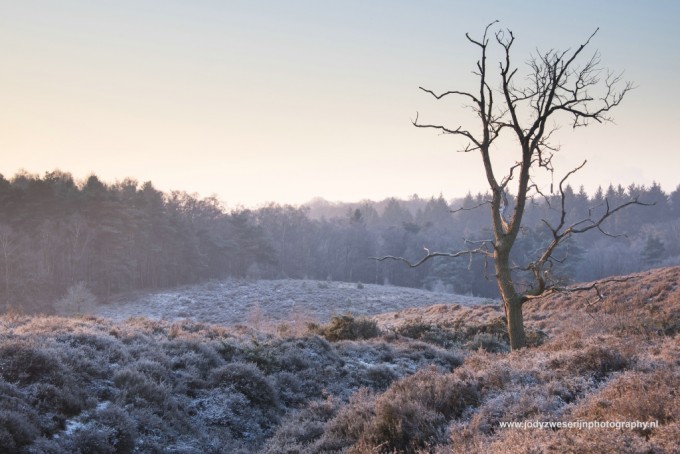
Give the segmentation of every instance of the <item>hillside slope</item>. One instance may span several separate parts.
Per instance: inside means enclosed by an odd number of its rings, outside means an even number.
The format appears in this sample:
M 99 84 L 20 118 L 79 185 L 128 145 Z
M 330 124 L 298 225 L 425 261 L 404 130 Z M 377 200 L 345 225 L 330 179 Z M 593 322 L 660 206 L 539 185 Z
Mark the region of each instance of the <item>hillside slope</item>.
M 250 323 L 263 324 L 269 322 L 290 322 L 299 320 L 325 322 L 333 315 L 349 313 L 360 316 L 365 316 L 412 307 L 430 306 L 436 304 L 481 304 L 486 299 L 400 287 L 307 280 L 289 280 L 228 280 L 184 287 L 167 291 L 121 295 L 110 304 L 102 305 L 95 311 L 96 315 L 117 320 L 141 316 L 172 321 L 186 318 L 200 322 L 227 325 Z
M 575 329 L 585 333 L 599 333 L 602 329 L 638 333 L 673 333 L 680 329 L 680 266 L 652 270 L 621 277 L 615 277 L 610 281 L 582 283 L 579 287 L 588 287 L 595 283 L 597 290 L 558 293 L 524 303 L 525 324 L 530 329 L 541 330 L 552 336 Z M 488 300 L 476 305 L 444 304 L 422 307 L 411 307 L 400 311 L 386 312 L 373 317 L 381 327 L 394 329 L 405 324 L 417 322 L 430 325 L 483 324 L 505 315 L 500 302 Z
M 373 452 L 438 453 L 507 453 L 598 452 L 675 453 L 680 435 L 680 330 L 679 267 L 640 273 L 623 282 L 601 284 L 604 300 L 592 305 L 592 294 L 555 295 L 526 304 L 527 327 L 533 347 L 508 354 L 500 308 L 491 304 L 472 306 L 442 304 L 376 316 L 374 321 L 335 316 L 328 323 L 295 333 L 279 329 L 266 334 L 253 327 L 209 325 L 188 320 L 164 321 L 135 318 L 120 322 L 97 317 L 76 318 L 0 316 L 0 452 L 25 453 L 132 452 L 213 453 L 369 453 Z M 502 428 L 501 423 L 591 423 L 597 421 L 614 425 L 606 428 Z

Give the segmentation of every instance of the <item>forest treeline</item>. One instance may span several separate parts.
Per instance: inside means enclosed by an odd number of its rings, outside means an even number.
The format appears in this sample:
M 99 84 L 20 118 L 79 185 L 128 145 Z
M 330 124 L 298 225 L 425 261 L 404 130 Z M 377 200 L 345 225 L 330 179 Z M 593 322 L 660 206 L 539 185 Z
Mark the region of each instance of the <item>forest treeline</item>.
M 378 262 L 368 257 L 392 255 L 418 260 L 427 249 L 452 252 L 468 247 L 470 241 L 482 241 L 490 237 L 488 209 L 483 193 L 447 202 L 443 197 L 423 198 L 414 195 L 407 200 L 388 199 L 380 202 L 330 203 L 318 199 L 303 207 L 271 204 L 255 209 L 236 208 L 228 210 L 214 197 L 203 198 L 178 191 L 163 194 L 149 182 L 141 184 L 131 178 L 109 185 L 94 175 L 79 183 L 67 172 L 52 171 L 42 176 L 20 173 L 9 179 L 0 176 L 0 309 L 33 312 L 51 312 L 53 304 L 73 286 L 83 284 L 103 300 L 116 293 L 133 290 L 163 288 L 222 278 L 303 278 L 398 285 L 493 297 L 498 292 L 481 256 L 432 260 L 413 270 L 398 262 Z M 657 185 L 632 187 L 611 186 L 590 196 L 583 190 L 566 189 L 568 223 L 586 219 L 636 197 L 652 206 L 632 206 L 607 219 L 603 229 L 612 236 L 593 231 L 568 241 L 555 257 L 567 259 L 555 265 L 555 272 L 567 283 L 632 272 L 658 265 L 680 263 L 680 186 L 668 195 Z M 555 221 L 560 213 L 557 195 L 536 199 L 527 209 L 523 231 L 514 259 L 518 265 L 537 254 L 550 239 L 550 233 L 543 220 Z M 480 207 L 452 213 L 452 209 Z

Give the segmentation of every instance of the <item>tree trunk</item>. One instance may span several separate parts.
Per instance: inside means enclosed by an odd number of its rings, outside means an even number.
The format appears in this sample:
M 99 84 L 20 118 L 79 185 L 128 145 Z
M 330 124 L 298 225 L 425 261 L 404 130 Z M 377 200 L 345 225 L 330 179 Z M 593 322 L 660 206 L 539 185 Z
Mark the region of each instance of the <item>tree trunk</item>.
M 523 322 L 522 303 L 518 297 L 510 301 L 504 301 L 506 310 L 507 326 L 510 342 L 510 346 L 512 351 L 513 351 L 526 347 L 526 340 Z
M 510 341 L 510 346 L 512 351 L 526 347 L 526 341 L 523 320 L 522 306 L 523 300 L 521 296 L 516 291 L 512 280 L 509 256 L 510 252 L 506 244 L 502 239 L 496 246 L 494 259 L 497 283 L 504 303 L 506 318 L 507 328 Z

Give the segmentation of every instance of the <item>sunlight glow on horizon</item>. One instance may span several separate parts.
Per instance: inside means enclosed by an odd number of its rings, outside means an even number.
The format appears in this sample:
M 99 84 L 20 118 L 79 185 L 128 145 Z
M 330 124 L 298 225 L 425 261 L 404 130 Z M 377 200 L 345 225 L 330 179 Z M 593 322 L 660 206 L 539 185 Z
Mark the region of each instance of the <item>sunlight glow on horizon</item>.
M 588 159 L 589 165 L 572 180 L 573 187 L 583 184 L 590 193 L 599 186 L 660 183 L 665 191 L 675 190 L 680 159 L 673 131 L 680 122 L 679 37 L 673 22 L 680 17 L 680 6 L 663 0 L 648 6 L 628 0 L 616 3 L 617 10 L 579 0 L 569 11 L 531 1 L 520 12 L 497 0 L 471 7 L 463 2 L 434 2 L 416 5 L 383 1 L 367 4 L 355 0 L 324 6 L 310 0 L 297 0 L 283 4 L 269 0 L 222 2 L 136 2 L 96 3 L 75 0 L 53 3 L 31 0 L 5 3 L 0 18 L 0 55 L 7 69 L 0 73 L 0 172 L 8 179 L 21 169 L 40 175 L 58 169 L 82 179 L 93 173 L 109 184 L 129 177 L 164 190 L 181 190 L 206 196 L 214 194 L 228 205 L 256 206 L 268 202 L 302 204 L 318 196 L 331 201 L 438 196 L 451 198 L 487 190 L 478 155 L 456 153 L 465 143 L 450 137 L 415 128 L 409 123 L 416 114 L 453 125 L 471 114 L 457 102 L 434 103 L 418 86 L 440 91 L 452 89 L 474 90 L 475 78 L 470 74 L 478 56 L 463 34 L 479 35 L 486 24 L 497 17 L 518 37 L 514 63 L 520 66 L 535 49 L 575 47 L 597 27 L 602 27 L 591 48 L 601 50 L 603 66 L 622 71 L 638 86 L 613 114 L 616 124 L 596 125 L 573 132 L 565 122 L 558 136 L 560 173 Z

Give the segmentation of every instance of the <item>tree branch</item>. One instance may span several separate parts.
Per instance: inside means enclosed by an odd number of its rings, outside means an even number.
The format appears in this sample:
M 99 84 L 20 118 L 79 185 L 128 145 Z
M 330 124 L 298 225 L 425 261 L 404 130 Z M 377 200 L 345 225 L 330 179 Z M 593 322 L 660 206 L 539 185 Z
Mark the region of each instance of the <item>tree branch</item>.
M 416 262 L 412 262 L 403 257 L 389 255 L 380 257 L 369 257 L 369 259 L 381 262 L 387 260 L 393 260 L 406 263 L 411 268 L 415 268 L 435 257 L 442 257 L 455 258 L 463 256 L 471 256 L 474 254 L 479 254 L 488 257 L 492 256 L 492 254 L 489 250 L 489 242 L 487 240 L 481 242 L 480 246 L 474 249 L 463 250 L 456 252 L 430 252 L 428 248 L 423 248 L 427 254 Z
M 491 203 L 491 201 L 487 200 L 484 201 L 472 207 L 461 207 L 456 209 L 450 210 L 448 211 L 453 214 L 462 211 L 471 211 L 479 208 L 485 205 L 487 205 Z
M 567 225 L 566 195 L 564 185 L 568 178 L 584 167 L 588 161 L 584 161 L 582 164 L 571 170 L 559 182 L 560 204 L 560 214 L 558 226 L 553 226 L 546 218 L 540 221 L 551 231 L 552 239 L 537 259 L 527 265 L 526 270 L 531 271 L 536 285 L 534 289 L 526 294 L 527 299 L 543 293 L 552 291 L 558 287 L 552 281 L 551 275 L 552 261 L 558 261 L 553 255 L 558 247 L 574 234 L 580 234 L 595 229 L 608 236 L 614 236 L 603 229 L 602 224 L 617 212 L 631 205 L 650 206 L 655 204 L 640 202 L 637 197 L 612 209 L 610 208 L 608 200 L 605 199 L 606 211 L 598 218 L 592 219 L 592 211 L 589 211 L 589 217 Z
M 471 99 L 476 103 L 479 103 L 479 101 L 476 97 L 469 93 L 460 91 L 448 91 L 443 93 L 439 95 L 435 94 L 432 90 L 426 89 L 422 87 L 418 88 L 430 94 L 437 99 L 441 99 L 446 96 L 453 94 L 469 97 Z
M 470 151 L 478 149 L 481 145 L 473 135 L 467 130 L 463 130 L 460 126 L 455 129 L 450 129 L 440 125 L 424 124 L 419 124 L 418 121 L 419 116 L 416 112 L 416 119 L 411 121 L 413 125 L 420 128 L 431 128 L 440 130 L 444 133 L 464 136 L 471 142 L 475 145 L 474 147 L 466 146 L 465 151 Z
M 590 305 L 594 304 L 604 299 L 605 297 L 600 288 L 603 284 L 614 283 L 621 283 L 640 278 L 637 276 L 627 276 L 629 277 L 603 279 L 591 284 L 578 286 L 565 287 L 553 286 L 542 293 L 537 295 L 525 295 L 526 300 L 534 300 L 543 298 L 558 293 L 571 293 L 586 292 L 595 290 L 598 299 L 588 304 Z

